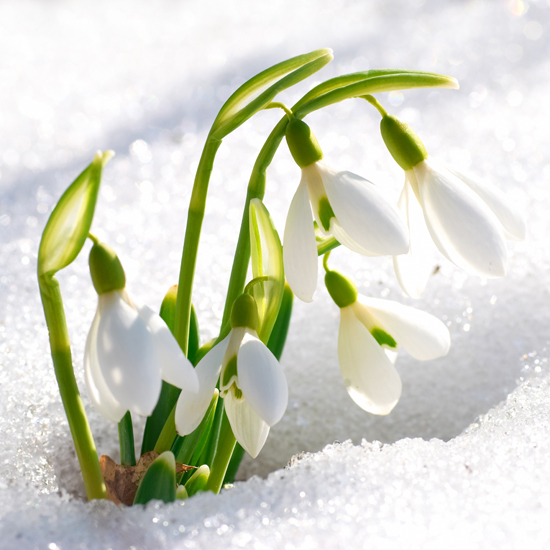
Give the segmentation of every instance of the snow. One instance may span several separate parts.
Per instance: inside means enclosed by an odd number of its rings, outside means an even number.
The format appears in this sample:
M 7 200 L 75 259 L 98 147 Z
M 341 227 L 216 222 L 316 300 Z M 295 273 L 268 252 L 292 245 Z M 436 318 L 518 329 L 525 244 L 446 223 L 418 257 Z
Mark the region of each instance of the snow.
M 505 2 L 315 0 L 259 2 L 137 2 L 8 0 L 0 4 L 0 252 L 0 530 L 2 548 L 255 548 L 497 549 L 548 548 L 550 533 L 547 520 L 550 506 L 548 344 L 550 271 L 547 247 L 550 162 L 547 141 L 550 29 L 550 2 L 516 0 Z M 392 67 L 441 72 L 458 78 L 461 90 L 419 90 L 377 95 L 386 109 L 410 122 L 433 156 L 492 181 L 527 215 L 529 240 L 509 245 L 509 271 L 504 279 L 484 280 L 465 274 L 440 257 L 422 300 L 412 301 L 401 294 L 389 258 L 365 259 L 340 248 L 331 254 L 331 265 L 354 279 L 363 294 L 397 300 L 426 310 L 446 322 L 453 338 L 451 352 L 446 358 L 420 363 L 401 352 L 396 365 L 403 381 L 403 397 L 391 415 L 377 418 L 359 409 L 346 394 L 337 363 L 338 311 L 320 283 L 313 304 L 297 303 L 282 364 L 289 382 L 289 408 L 257 459 L 244 459 L 236 485 L 219 496 L 201 494 L 183 503 L 121 509 L 108 502 L 87 503 L 53 372 L 35 274 L 38 243 L 48 216 L 61 193 L 99 149 L 114 149 L 118 155 L 106 166 L 93 231 L 117 250 L 126 270 L 130 293 L 156 309 L 166 291 L 177 279 L 190 188 L 205 136 L 221 104 L 239 84 L 275 62 L 321 47 L 332 47 L 336 59 L 318 74 L 279 98 L 290 105 L 321 79 L 368 68 Z M 204 342 L 217 333 L 247 181 L 256 155 L 281 113 L 269 111 L 258 115 L 223 141 L 211 182 L 194 295 Z M 365 101 L 352 100 L 307 117 L 330 163 L 372 179 L 391 199 L 398 200 L 403 174 L 384 148 L 378 129 L 379 116 Z M 85 340 L 97 302 L 87 269 L 88 244 L 76 262 L 59 275 L 69 327 L 76 373 L 99 452 L 117 458 L 116 428 L 93 411 L 85 392 L 82 361 Z M 283 143 L 269 171 L 265 202 L 280 232 L 300 174 Z

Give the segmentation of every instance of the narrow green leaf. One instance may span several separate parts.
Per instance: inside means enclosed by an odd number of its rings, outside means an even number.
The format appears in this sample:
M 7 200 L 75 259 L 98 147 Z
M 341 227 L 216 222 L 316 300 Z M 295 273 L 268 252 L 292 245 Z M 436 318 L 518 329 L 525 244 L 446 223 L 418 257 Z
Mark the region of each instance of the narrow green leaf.
M 176 464 L 174 456 L 171 451 L 166 451 L 156 458 L 146 472 L 136 493 L 134 500 L 134 504 L 146 504 L 152 500 L 163 500 L 165 503 L 172 502 L 176 499 Z
M 280 360 L 284 348 L 292 314 L 293 302 L 294 295 L 288 284 L 285 283 L 284 292 L 277 319 L 270 336 L 267 346 L 279 361 Z
M 103 153 L 98 152 L 91 163 L 77 178 L 64 193 L 53 211 L 43 232 L 38 255 L 38 276 L 48 273 L 53 274 L 72 263 L 82 248 L 90 230 L 101 180 L 102 169 L 108 161 L 114 154 L 111 150 Z
M 192 458 L 195 453 L 201 454 L 208 438 L 219 396 L 219 390 L 215 388 L 214 393 L 208 408 L 199 426 L 189 435 L 182 437 L 178 436 L 172 448 L 177 458 L 177 462 L 188 465 L 197 465 L 192 463 Z
M 264 343 L 268 341 L 270 335 L 278 314 L 284 290 L 284 273 L 282 248 L 280 240 L 269 213 L 260 199 L 252 199 L 249 211 L 252 270 L 254 278 L 267 277 L 265 281 L 259 282 L 253 286 L 253 293 L 258 309 L 259 323 L 258 336 Z
M 231 459 L 228 465 L 222 485 L 231 484 L 235 481 L 235 478 L 243 458 L 244 458 L 245 452 L 244 448 L 238 443 L 236 443 Z
M 315 73 L 332 60 L 332 51 L 328 49 L 321 49 L 313 52 L 295 57 L 280 63 L 260 73 L 245 83 L 229 98 L 220 111 L 212 127 L 211 136 L 217 139 L 221 139 L 242 124 L 255 113 L 265 107 L 278 93 Z M 257 96 L 253 101 L 252 96 Z

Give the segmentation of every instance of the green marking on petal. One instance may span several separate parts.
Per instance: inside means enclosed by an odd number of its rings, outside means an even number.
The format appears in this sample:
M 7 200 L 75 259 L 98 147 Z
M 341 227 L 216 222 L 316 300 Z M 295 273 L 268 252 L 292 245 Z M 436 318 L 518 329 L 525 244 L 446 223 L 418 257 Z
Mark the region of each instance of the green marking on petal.
M 221 387 L 223 389 L 229 389 L 230 384 L 233 378 L 237 376 L 237 356 L 233 356 L 229 361 L 224 369 L 222 374 Z
M 379 328 L 375 328 L 371 330 L 372 337 L 373 336 L 380 346 L 386 345 L 391 348 L 397 348 L 397 344 L 393 337 L 383 330 Z
M 319 217 L 322 225 L 325 231 L 329 231 L 330 227 L 330 221 L 335 215 L 333 210 L 327 198 L 323 197 L 319 202 Z
M 232 388 L 235 399 L 239 401 L 243 399 L 243 394 L 241 389 L 236 386 L 236 384 L 233 384 Z

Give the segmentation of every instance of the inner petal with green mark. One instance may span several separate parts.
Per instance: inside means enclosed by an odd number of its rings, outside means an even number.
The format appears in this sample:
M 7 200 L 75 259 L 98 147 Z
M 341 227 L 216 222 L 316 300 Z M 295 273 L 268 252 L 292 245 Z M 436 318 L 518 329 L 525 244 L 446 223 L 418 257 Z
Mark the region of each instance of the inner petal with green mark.
M 372 336 L 373 336 L 380 346 L 387 346 L 391 348 L 397 348 L 397 344 L 393 337 L 382 329 L 376 327 L 370 330 Z
M 329 202 L 327 197 L 322 197 L 319 202 L 319 216 L 321 223 L 322 227 L 328 232 L 330 228 L 330 221 L 335 215 L 333 210 Z
M 237 366 L 237 357 L 235 354 L 228 362 L 224 368 L 221 375 L 220 386 L 220 393 L 224 396 L 230 388 L 232 384 L 236 384 L 238 379 Z

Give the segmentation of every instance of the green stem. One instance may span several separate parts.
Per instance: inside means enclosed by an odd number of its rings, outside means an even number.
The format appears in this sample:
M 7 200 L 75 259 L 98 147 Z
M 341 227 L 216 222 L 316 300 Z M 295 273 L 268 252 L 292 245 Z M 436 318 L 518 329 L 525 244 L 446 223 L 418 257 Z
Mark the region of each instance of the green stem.
M 234 300 L 243 293 L 250 257 L 249 205 L 251 200 L 255 198 L 263 199 L 266 181 L 266 172 L 284 136 L 286 127 L 289 119 L 285 116 L 277 125 L 268 137 L 257 158 L 250 177 L 242 220 L 225 303 L 221 326 L 227 326 L 226 333 L 221 332 L 219 340 L 223 339 L 227 334 L 230 328 L 228 322 Z
M 361 97 L 364 99 L 376 108 L 382 117 L 383 118 L 388 116 L 387 112 L 386 111 L 378 101 L 378 100 L 371 95 L 369 94 Z
M 337 247 L 341 245 L 334 237 L 330 237 L 317 244 L 317 248 L 318 256 L 323 255 Z
M 74 374 L 70 344 L 61 294 L 58 281 L 49 273 L 39 276 L 39 287 L 49 334 L 52 357 L 57 381 L 62 401 L 67 417 L 84 481 L 86 492 L 89 500 L 106 498 L 106 491 L 94 441 Z
M 128 466 L 136 466 L 135 452 L 134 437 L 131 414 L 128 410 L 122 419 L 118 424 L 119 440 L 120 445 L 121 465 Z
M 226 414 L 223 414 L 223 418 L 221 424 L 221 428 L 214 460 L 210 468 L 210 475 L 205 490 L 213 492 L 217 494 L 220 492 L 226 472 L 232 456 L 236 441 Z
M 202 153 L 195 179 L 189 209 L 179 278 L 174 335 L 184 353 L 187 355 L 192 293 L 192 289 L 200 236 L 205 210 L 208 187 L 216 153 L 222 142 L 209 136 Z
M 328 266 L 328 261 L 330 254 L 331 251 L 329 251 L 323 255 L 323 267 L 327 273 L 331 270 L 330 269 Z

